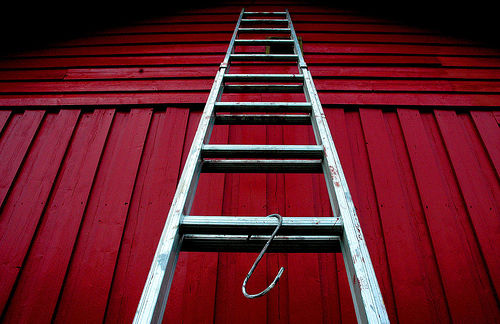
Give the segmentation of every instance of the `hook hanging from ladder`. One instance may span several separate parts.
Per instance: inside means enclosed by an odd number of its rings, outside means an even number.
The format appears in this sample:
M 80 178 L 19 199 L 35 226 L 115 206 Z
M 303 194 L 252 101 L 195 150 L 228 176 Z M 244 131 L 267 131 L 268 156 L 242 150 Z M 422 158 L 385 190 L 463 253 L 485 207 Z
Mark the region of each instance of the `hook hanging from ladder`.
M 266 217 L 273 217 L 277 218 L 279 222 L 276 228 L 270 238 L 265 245 L 257 258 L 248 273 L 242 285 L 242 292 L 245 297 L 250 299 L 264 296 L 266 294 L 276 285 L 285 269 L 281 267 L 277 275 L 273 281 L 266 289 L 259 293 L 255 294 L 248 294 L 246 291 L 246 284 L 255 269 L 272 241 L 276 235 L 282 224 L 282 216 L 278 214 L 271 214 Z

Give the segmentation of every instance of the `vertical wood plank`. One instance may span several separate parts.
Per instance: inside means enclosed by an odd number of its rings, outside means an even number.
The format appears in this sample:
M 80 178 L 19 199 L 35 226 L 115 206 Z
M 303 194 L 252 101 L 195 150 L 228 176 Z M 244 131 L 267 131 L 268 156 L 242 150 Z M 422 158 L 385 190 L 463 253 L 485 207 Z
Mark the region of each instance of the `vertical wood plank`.
M 4 128 L 7 123 L 8 120 L 12 113 L 12 110 L 0 110 L 0 136 L 2 133 Z
M 127 323 L 132 322 L 156 248 L 176 187 L 180 166 L 185 131 L 189 113 L 188 109 L 169 108 L 164 112 L 155 112 L 152 118 L 133 193 L 123 235 L 108 302 L 105 322 L 112 323 Z
M 129 112 L 117 112 L 112 127 L 103 157 L 101 161 L 95 183 L 87 207 L 76 245 L 66 277 L 54 318 L 57 323 L 102 322 L 106 306 L 114 270 L 132 193 L 143 148 L 152 113 L 151 109 L 133 109 Z
M 486 111 L 471 111 L 470 114 L 478 131 L 484 146 L 495 169 L 498 177 L 500 180 L 500 128 L 496 119 L 492 112 Z
M 93 113 L 83 114 L 77 127 L 56 182 L 44 216 L 33 242 L 5 316 L 6 322 L 18 323 L 25 322 L 49 322 L 54 311 L 85 208 L 98 165 L 115 111 L 103 109 Z
M 500 111 L 493 111 L 493 114 L 497 123 L 497 125 L 500 125 Z
M 55 179 L 80 113 L 80 110 L 62 110 L 58 114 L 48 114 L 39 132 L 34 141 L 33 146 L 22 168 L 2 211 L 0 219 L 0 278 L 0 308 L 2 312 L 21 268 L 44 210 Z
M 465 112 L 466 113 L 457 113 L 457 116 L 469 145 L 473 149 L 473 153 L 483 174 L 486 185 L 486 188 L 489 192 L 491 197 L 500 197 L 500 180 L 492 163 L 488 153 L 484 146 L 479 133 L 470 114 Z M 492 202 L 498 212 L 500 212 L 500 199 L 493 199 Z M 500 136 L 499 141 L 500 143 Z
M 448 312 L 441 286 L 435 272 L 428 273 L 432 268 L 424 258 L 432 253 L 420 236 L 408 197 L 404 191 L 397 159 L 395 155 L 382 113 L 381 109 L 360 109 L 360 113 L 375 189 L 382 226 L 384 233 L 396 304 L 399 320 L 403 322 L 419 321 L 428 322 L 436 321 L 443 322 L 449 322 Z
M 479 163 L 459 121 L 455 112 L 451 111 L 435 110 L 435 116 L 450 158 L 451 163 L 467 208 L 468 213 L 488 269 L 497 297 L 500 292 L 500 259 L 497 257 L 500 253 L 499 248 L 497 243 L 500 239 L 500 214 L 496 207 L 494 198 L 489 190 L 484 175 L 481 170 Z
M 37 110 L 28 110 L 22 114 L 14 114 L 5 129 L 0 141 L 0 208 L 4 205 L 6 197 L 21 166 L 23 160 L 32 142 L 39 127 L 45 112 Z

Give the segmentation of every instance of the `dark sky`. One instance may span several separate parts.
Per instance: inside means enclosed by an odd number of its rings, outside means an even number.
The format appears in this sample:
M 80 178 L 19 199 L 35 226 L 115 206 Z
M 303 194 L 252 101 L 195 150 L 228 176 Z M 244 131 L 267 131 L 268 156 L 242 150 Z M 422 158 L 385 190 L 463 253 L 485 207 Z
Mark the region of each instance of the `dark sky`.
M 161 1 L 142 0 L 128 1 L 94 1 L 56 1 L 50 0 L 34 2 L 15 0 L 0 6 L 0 18 L 1 54 L 32 48 L 48 47 L 52 42 L 80 36 L 104 28 L 122 25 L 149 17 L 173 14 L 185 7 L 200 7 L 222 3 L 224 1 L 210 0 L 201 2 L 185 1 L 176 1 L 174 6 L 169 0 Z M 357 0 L 345 1 L 327 1 L 318 0 L 309 2 L 340 8 L 353 9 L 366 15 L 379 16 L 409 25 L 421 26 L 440 30 L 445 34 L 463 37 L 483 42 L 489 47 L 500 47 L 498 10 L 493 6 L 493 1 L 462 1 L 458 0 L 454 3 L 436 0 L 407 1 L 403 0 L 397 1 L 384 0 L 372 1 Z

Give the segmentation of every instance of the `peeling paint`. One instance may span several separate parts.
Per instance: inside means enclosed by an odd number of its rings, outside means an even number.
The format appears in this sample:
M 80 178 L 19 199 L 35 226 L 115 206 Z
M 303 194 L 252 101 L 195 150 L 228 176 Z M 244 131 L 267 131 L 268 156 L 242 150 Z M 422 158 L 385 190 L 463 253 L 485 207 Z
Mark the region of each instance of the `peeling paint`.
M 161 269 L 164 271 L 165 271 L 168 260 L 168 255 L 164 253 L 162 254 L 160 254 L 157 259 Z

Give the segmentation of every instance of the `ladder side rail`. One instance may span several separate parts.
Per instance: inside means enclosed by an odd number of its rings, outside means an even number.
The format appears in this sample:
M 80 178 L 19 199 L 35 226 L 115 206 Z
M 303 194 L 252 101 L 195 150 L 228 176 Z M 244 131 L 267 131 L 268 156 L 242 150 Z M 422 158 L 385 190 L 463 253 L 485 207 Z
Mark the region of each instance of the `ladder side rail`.
M 310 73 L 304 61 L 290 15 L 287 9 L 287 15 L 295 52 L 299 57 L 299 68 L 304 76 L 304 90 L 306 98 L 312 105 L 311 119 L 315 136 L 319 144 L 324 146 L 325 155 L 323 161 L 323 169 L 334 216 L 340 216 L 344 225 L 344 230 L 341 240 L 341 246 L 358 322 L 363 323 L 389 323 L 388 317 L 378 283 L 355 209 L 334 143 L 316 90 Z
M 223 63 L 221 64 L 217 73 L 192 144 L 167 217 L 157 248 L 138 306 L 133 323 L 161 323 L 167 302 L 169 292 L 174 275 L 175 268 L 182 242 L 182 237 L 179 229 L 183 216 L 189 214 L 201 169 L 201 151 L 203 144 L 208 142 L 214 121 L 214 107 L 222 92 L 223 79 L 238 30 L 244 12 L 243 8 L 234 32 Z
M 240 26 L 245 12 L 245 8 L 242 8 L 231 39 L 223 61 L 221 64 L 221 67 L 227 68 L 230 61 L 231 54 L 235 53 L 234 52 L 234 47 L 237 36 L 238 35 Z
M 295 53 L 298 57 L 298 61 L 299 73 L 302 73 L 301 67 L 307 67 L 307 66 L 304 59 L 297 36 L 294 29 L 290 14 L 289 13 L 288 9 L 286 9 L 286 18 L 288 22 L 288 29 L 290 29 L 290 38 L 293 40 L 294 44 L 294 51 Z

